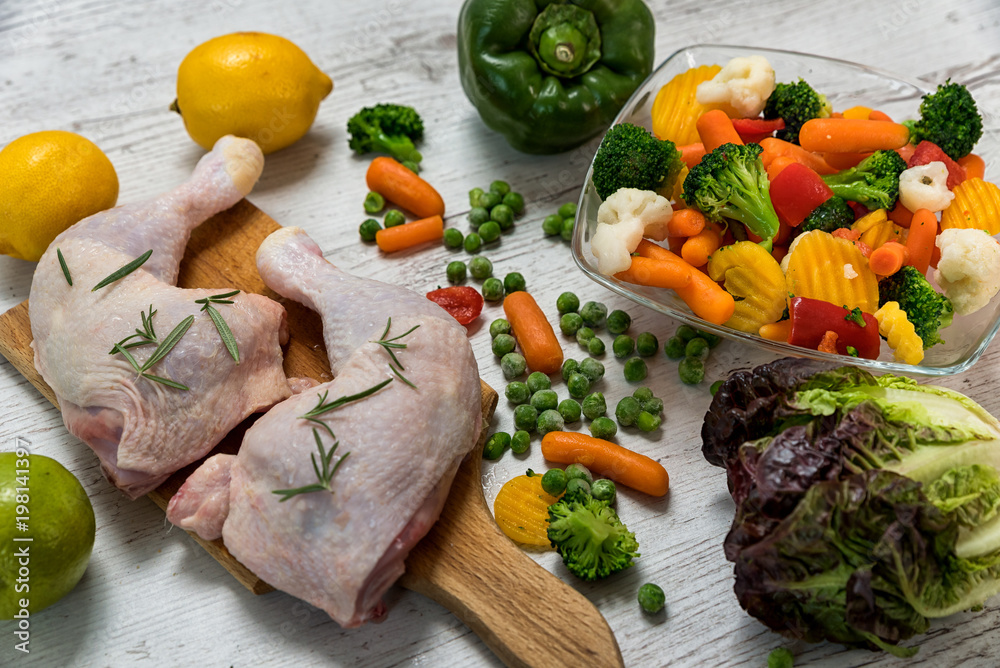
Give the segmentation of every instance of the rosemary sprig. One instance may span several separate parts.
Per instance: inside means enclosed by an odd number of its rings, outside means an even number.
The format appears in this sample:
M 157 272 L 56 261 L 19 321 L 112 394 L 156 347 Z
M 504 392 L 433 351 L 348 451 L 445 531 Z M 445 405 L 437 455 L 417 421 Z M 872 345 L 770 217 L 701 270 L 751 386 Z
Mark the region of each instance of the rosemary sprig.
M 61 268 L 68 284 L 72 287 L 73 283 L 69 268 L 62 253 L 61 254 L 61 249 L 57 248 L 57 257 Z
M 417 324 L 404 333 L 391 338 L 386 338 L 391 327 L 391 316 L 387 320 L 387 324 L 380 338 L 374 342 L 383 347 L 389 355 L 396 367 L 390 365 L 390 368 L 397 377 L 410 387 L 416 389 L 415 385 L 402 375 L 401 371 L 405 370 L 394 352 L 394 349 L 402 350 L 407 348 L 407 344 L 397 341 L 411 333 L 421 325 Z
M 125 265 L 102 280 L 91 289 L 95 291 L 126 276 L 134 271 L 147 261 L 152 253 L 152 249 Z
M 394 379 L 390 377 L 374 386 L 356 394 L 341 397 L 332 401 L 327 401 L 329 390 L 324 391 L 322 395 L 317 394 L 319 400 L 316 406 L 298 418 L 304 419 L 317 424 L 327 430 L 331 437 L 335 438 L 333 431 L 327 423 L 319 419 L 319 416 L 336 409 L 348 403 L 368 397 L 389 384 Z
M 332 459 L 340 442 L 335 442 L 329 451 L 325 450 L 318 430 L 313 428 L 313 433 L 319 453 L 319 462 L 317 464 L 316 453 L 311 454 L 312 464 L 319 482 L 297 488 L 278 490 L 272 490 L 273 494 L 283 495 L 279 502 L 283 502 L 300 494 L 321 491 L 332 491 L 331 482 L 333 477 L 350 453 L 346 453 L 337 460 L 331 467 Z
M 135 333 L 126 337 L 115 345 L 127 349 L 152 344 L 158 344 L 151 317 L 157 313 L 150 305 L 148 314 L 144 312 L 140 312 L 143 329 L 135 328 Z M 109 354 L 115 354 L 118 350 L 114 346 L 109 352 Z M 137 337 L 141 340 L 129 343 L 130 340 Z
M 232 304 L 235 302 L 227 298 L 234 296 L 240 292 L 238 289 L 233 291 L 195 300 L 195 303 L 202 304 L 201 311 L 206 311 L 214 323 L 221 338 L 227 350 L 238 366 L 239 363 L 239 353 L 236 340 L 230 329 L 220 313 L 212 304 Z
M 127 348 L 120 343 L 114 344 L 113 352 L 121 353 L 140 377 L 178 389 L 189 390 L 187 386 L 172 380 L 148 373 L 149 369 L 168 354 L 183 336 L 193 323 L 195 316 L 188 316 L 177 325 L 164 340 L 160 342 L 151 356 L 141 366 L 132 354 L 128 352 Z

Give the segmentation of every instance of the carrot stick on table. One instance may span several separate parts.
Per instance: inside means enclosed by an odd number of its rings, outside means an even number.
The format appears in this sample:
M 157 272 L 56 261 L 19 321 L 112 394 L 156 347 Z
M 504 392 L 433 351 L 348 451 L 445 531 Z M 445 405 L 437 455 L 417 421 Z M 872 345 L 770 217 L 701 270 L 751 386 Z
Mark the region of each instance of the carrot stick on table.
M 640 256 L 632 256 L 629 269 L 615 274 L 615 278 L 633 284 L 655 287 L 674 289 L 685 286 L 691 282 L 692 266 L 671 253 L 673 260 L 658 260 Z
M 885 121 L 849 119 L 816 118 L 808 121 L 802 125 L 799 136 L 800 146 L 807 151 L 851 153 L 901 148 L 909 142 L 910 133 L 908 128 L 901 124 Z
M 706 154 L 727 143 L 744 144 L 734 127 L 731 119 L 722 110 L 714 109 L 701 115 L 697 121 L 696 126 Z
M 696 315 L 715 324 L 723 324 L 731 318 L 735 310 L 735 301 L 732 296 L 702 271 L 692 267 L 690 284 L 673 289 Z M 684 260 L 665 249 L 646 240 L 641 240 L 636 250 L 637 255 L 656 260 L 677 261 L 684 262 Z
M 906 247 L 909 253 L 909 264 L 922 273 L 926 272 L 930 263 L 938 230 L 938 222 L 934 213 L 926 209 L 917 209 L 912 217 L 906 242 Z
M 380 156 L 372 160 L 366 174 L 366 180 L 369 190 L 379 193 L 387 200 L 410 211 L 420 218 L 444 215 L 445 207 L 442 197 L 433 187 L 416 174 L 392 158 Z
M 383 252 L 392 252 L 405 249 L 425 242 L 437 240 L 443 238 L 443 219 L 439 214 L 422 219 L 376 231 L 376 243 Z
M 627 449 L 615 443 L 576 432 L 555 431 L 546 433 L 543 437 L 541 445 L 542 453 L 546 460 L 562 464 L 581 463 L 594 473 L 604 476 L 638 491 L 654 496 L 665 496 L 669 487 L 669 476 L 663 466 L 651 458 Z
M 834 173 L 839 170 L 833 168 L 820 156 L 804 149 L 800 146 L 774 137 L 762 139 L 760 144 L 763 149 L 761 156 L 762 163 L 766 169 L 776 157 L 786 156 L 809 167 L 821 175 Z
M 529 369 L 549 374 L 560 371 L 563 360 L 563 351 L 551 325 L 532 296 L 524 291 L 517 291 L 510 294 L 504 299 L 503 306 L 505 314 L 511 326 L 512 332 L 520 347 Z
M 689 208 L 676 210 L 667 224 L 667 235 L 674 237 L 691 237 L 697 235 L 705 228 L 706 220 L 704 214 L 696 209 Z
M 878 248 L 873 250 L 869 258 L 869 268 L 876 274 L 880 276 L 886 276 L 894 274 L 902 268 L 909 261 L 909 253 L 907 247 L 895 241 L 890 241 L 883 244 Z

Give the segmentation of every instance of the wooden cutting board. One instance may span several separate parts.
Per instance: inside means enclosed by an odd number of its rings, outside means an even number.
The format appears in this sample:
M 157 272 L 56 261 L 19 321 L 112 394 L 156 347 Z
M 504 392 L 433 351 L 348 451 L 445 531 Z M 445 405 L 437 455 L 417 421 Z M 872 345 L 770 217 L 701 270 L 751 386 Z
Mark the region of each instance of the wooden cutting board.
M 587 599 L 534 562 L 499 531 L 486 504 L 480 480 L 481 453 L 498 396 L 492 388 L 482 382 L 483 429 L 471 455 L 461 464 L 439 521 L 409 555 L 401 585 L 437 601 L 461 619 L 509 666 L 591 665 L 605 667 L 624 665 L 616 640 L 603 617 Z M 287 376 L 311 377 L 323 381 L 332 378 L 323 342 L 322 323 L 318 314 L 293 301 L 281 297 L 265 286 L 256 269 L 255 253 L 263 239 L 281 226 L 245 200 L 194 229 L 180 268 L 178 286 L 244 290 L 268 296 L 287 308 L 290 338 L 285 352 L 284 369 Z M 0 353 L 53 404 L 57 404 L 55 394 L 34 368 L 27 300 L 0 316 Z M 257 595 L 273 589 L 229 554 L 221 539 L 210 541 L 188 534 L 245 586 Z M 200 461 L 179 470 L 149 496 L 162 510 Z M 256 418 L 252 416 L 228 434 L 212 453 L 236 453 L 245 432 Z

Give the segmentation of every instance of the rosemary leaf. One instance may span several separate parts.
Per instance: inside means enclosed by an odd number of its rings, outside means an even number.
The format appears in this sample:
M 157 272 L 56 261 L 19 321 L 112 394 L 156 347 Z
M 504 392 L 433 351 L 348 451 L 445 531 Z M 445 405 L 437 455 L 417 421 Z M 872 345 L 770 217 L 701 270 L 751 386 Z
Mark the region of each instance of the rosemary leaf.
M 308 417 L 302 416 L 302 418 L 317 424 L 326 430 L 335 441 L 336 437 L 332 429 L 327 423 L 320 419 L 315 417 Z
M 341 397 L 327 404 L 326 400 L 327 392 L 320 396 L 320 402 L 312 409 L 300 417 L 306 419 L 313 418 L 340 407 L 348 403 L 368 397 L 384 387 L 394 379 L 390 377 L 385 380 L 357 394 Z
M 141 377 L 178 389 L 187 391 L 190 388 L 178 382 L 165 378 L 142 372 Z
M 417 389 L 416 385 L 414 384 L 402 375 L 399 370 L 394 367 L 390 365 L 390 368 L 397 377 L 401 380 L 407 385 L 414 389 Z
M 216 327 L 221 338 L 227 350 L 238 366 L 239 363 L 239 353 L 237 343 L 233 334 L 222 316 L 217 309 L 207 303 L 205 308 Z
M 93 292 L 126 276 L 134 271 L 147 261 L 154 250 L 151 249 L 131 262 L 125 265 L 105 278 L 92 288 Z
M 71 276 L 70 271 L 63 255 L 61 252 L 61 249 L 57 248 L 57 257 L 63 273 L 68 284 L 72 287 L 73 283 Z
M 157 347 L 153 353 L 142 366 L 141 371 L 145 372 L 167 355 L 183 336 L 194 322 L 194 315 L 189 315 L 178 324 Z
M 112 349 L 112 353 L 116 352 L 120 352 L 135 370 L 137 373 L 142 374 L 142 369 L 135 359 L 120 343 L 116 343 Z
M 326 489 L 323 485 L 316 483 L 313 484 L 293 489 L 277 490 L 272 490 L 272 493 L 283 495 L 279 502 L 284 502 L 300 494 L 320 491 L 324 491 Z
M 322 491 L 332 491 L 331 481 L 336 472 L 351 452 L 345 453 L 331 469 L 331 462 L 339 443 L 335 441 L 329 452 L 324 448 L 319 431 L 314 427 L 312 431 L 320 457 L 318 461 L 315 452 L 311 453 L 311 460 L 318 482 L 297 488 L 278 490 L 272 490 L 273 494 L 283 495 L 279 502 L 283 502 L 300 494 Z

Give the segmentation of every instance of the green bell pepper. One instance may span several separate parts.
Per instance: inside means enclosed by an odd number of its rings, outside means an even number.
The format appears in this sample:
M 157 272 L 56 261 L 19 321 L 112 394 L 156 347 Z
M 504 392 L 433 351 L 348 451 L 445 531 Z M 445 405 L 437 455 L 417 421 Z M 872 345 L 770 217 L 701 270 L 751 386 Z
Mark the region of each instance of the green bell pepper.
M 642 0 L 575 0 L 566 3 L 547 0 L 466 0 L 459 17 L 457 40 L 461 81 L 466 94 L 487 126 L 503 135 L 516 150 L 536 154 L 559 153 L 576 147 L 605 131 L 638 85 L 650 74 L 654 62 L 654 19 Z

